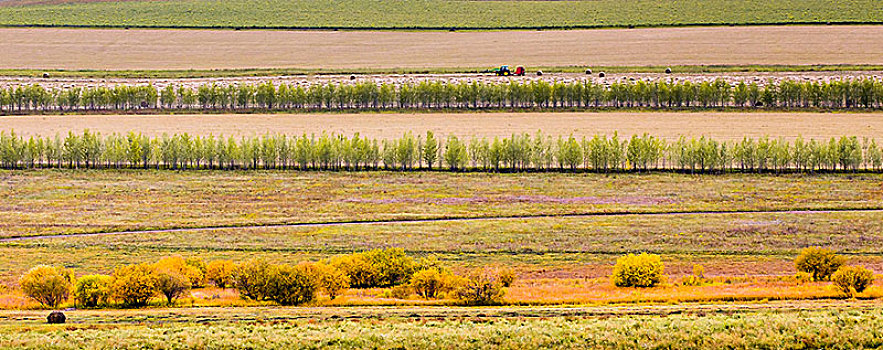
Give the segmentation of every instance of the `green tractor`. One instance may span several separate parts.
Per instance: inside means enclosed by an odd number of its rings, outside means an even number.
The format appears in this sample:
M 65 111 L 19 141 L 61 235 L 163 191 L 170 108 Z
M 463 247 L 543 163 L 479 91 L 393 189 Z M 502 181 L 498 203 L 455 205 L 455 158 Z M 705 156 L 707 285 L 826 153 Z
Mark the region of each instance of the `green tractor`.
M 517 66 L 514 71 L 510 70 L 509 65 L 503 65 L 499 67 L 496 67 L 492 69 L 484 71 L 484 73 L 493 73 L 498 76 L 508 76 L 512 75 L 517 76 L 524 76 L 526 72 L 524 66 Z

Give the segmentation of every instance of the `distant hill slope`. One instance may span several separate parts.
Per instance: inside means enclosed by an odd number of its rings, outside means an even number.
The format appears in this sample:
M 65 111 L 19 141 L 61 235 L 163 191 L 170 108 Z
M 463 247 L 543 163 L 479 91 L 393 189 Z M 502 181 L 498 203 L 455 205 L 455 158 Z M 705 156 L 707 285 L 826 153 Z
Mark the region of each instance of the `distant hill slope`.
M 0 0 L 0 26 L 68 26 L 194 28 L 408 29 L 542 29 L 647 26 L 724 25 L 860 23 L 883 23 L 883 8 L 878 0 L 605 0 L 579 1 L 463 1 L 441 0 L 210 0 L 120 1 L 106 2 L 91 0 Z

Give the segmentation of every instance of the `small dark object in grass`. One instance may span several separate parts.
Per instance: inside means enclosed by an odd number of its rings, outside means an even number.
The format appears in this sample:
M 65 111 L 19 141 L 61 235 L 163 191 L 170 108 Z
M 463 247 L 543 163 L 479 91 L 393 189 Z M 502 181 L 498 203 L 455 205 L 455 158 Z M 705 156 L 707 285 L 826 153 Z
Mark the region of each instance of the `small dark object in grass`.
M 66 316 L 60 311 L 52 311 L 47 317 L 47 322 L 50 324 L 62 324 L 66 322 Z
M 356 79 L 355 75 L 351 75 L 350 78 L 350 80 L 355 80 Z
M 536 74 L 538 76 L 542 76 L 543 74 L 543 72 L 541 71 L 537 71 Z
M 44 72 L 42 75 L 43 78 L 48 78 L 50 77 L 49 73 Z
M 590 75 L 593 73 L 591 69 L 586 69 L 585 74 Z
M 672 69 L 670 68 L 666 68 L 665 71 L 666 74 L 670 74 L 672 73 Z
M 606 73 L 604 72 L 600 72 L 599 75 L 599 77 L 603 78 L 606 77 Z

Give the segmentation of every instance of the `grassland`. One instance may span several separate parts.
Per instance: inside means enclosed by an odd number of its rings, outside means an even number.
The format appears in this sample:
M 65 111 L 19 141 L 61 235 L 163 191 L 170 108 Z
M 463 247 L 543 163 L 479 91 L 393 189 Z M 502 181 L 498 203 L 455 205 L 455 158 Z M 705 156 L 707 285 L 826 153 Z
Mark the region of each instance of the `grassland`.
M 295 72 L 448 71 L 473 71 L 503 64 L 523 65 L 532 71 L 544 67 L 577 67 L 570 70 L 583 71 L 585 67 L 684 66 L 802 66 L 801 70 L 818 65 L 829 66 L 881 65 L 883 26 L 788 26 L 665 28 L 555 31 L 405 32 L 252 31 L 182 30 L 15 28 L 0 28 L 0 40 L 6 49 L 0 55 L 0 69 L 46 69 L 114 71 L 142 70 L 179 71 L 242 70 L 259 72 L 263 69 L 290 69 Z M 543 1 L 543 4 L 593 4 L 599 1 Z M 7 18 L 0 7 L 0 18 Z
M 469 1 L 413 0 L 403 1 L 365 0 L 341 2 L 326 0 L 300 1 L 295 2 L 278 0 L 263 1 L 249 0 L 178 1 L 81 2 L 51 5 L 15 6 L 14 2 L 0 8 L 0 25 L 80 26 L 95 27 L 210 28 L 260 28 L 369 29 L 446 29 L 581 28 L 642 26 L 723 25 L 736 24 L 847 23 L 879 23 L 883 17 L 883 12 L 874 0 L 853 0 L 845 1 L 823 0 L 744 1 L 732 0 L 662 2 L 653 0 L 540 1 Z
M 724 306 L 708 309 L 673 308 L 668 315 L 664 309 L 646 311 L 663 315 L 608 317 L 618 309 L 512 310 L 485 309 L 452 311 L 430 308 L 395 311 L 368 311 L 360 315 L 340 314 L 298 315 L 298 311 L 265 309 L 239 310 L 153 311 L 73 312 L 75 323 L 61 326 L 41 326 L 38 314 L 17 312 L 0 315 L 0 347 L 5 348 L 193 348 L 330 348 L 481 349 L 490 345 L 503 349 L 530 348 L 689 348 L 704 349 L 739 348 L 877 348 L 883 340 L 877 331 L 882 325 L 879 306 L 868 305 L 861 309 L 842 309 L 835 305 L 810 305 L 803 311 L 751 310 L 744 312 Z M 823 306 L 831 310 L 818 310 Z
M 715 176 L 694 176 L 674 174 L 625 174 L 615 175 L 530 173 L 506 174 L 412 172 L 371 172 L 367 173 L 228 171 L 183 172 L 163 171 L 64 171 L 43 170 L 39 171 L 3 171 L 0 192 L 0 211 L 5 219 L 0 228 L 3 236 L 110 231 L 132 229 L 362 220 L 616 212 L 710 211 L 880 208 L 883 204 L 883 178 L 878 174 L 850 175 L 786 175 L 780 176 L 735 174 Z
M 606 278 L 617 255 L 642 250 L 664 254 L 669 274 L 675 277 L 690 273 L 693 264 L 703 264 L 712 276 L 781 276 L 795 273 L 791 260 L 801 247 L 821 244 L 849 254 L 852 262 L 880 270 L 881 212 L 787 212 L 796 209 L 878 208 L 883 206 L 880 175 L 733 175 L 697 176 L 670 174 L 590 175 L 582 174 L 331 173 L 118 171 L 98 171 L 3 171 L 0 212 L 5 219 L 2 229 L 3 237 L 111 231 L 163 227 L 189 227 L 350 220 L 373 220 L 621 212 L 776 210 L 785 212 L 757 213 L 560 217 L 296 227 L 231 228 L 177 232 L 153 232 L 15 241 L 0 243 L 0 281 L 10 286 L 32 265 L 42 263 L 64 264 L 80 273 L 107 273 L 120 264 L 148 262 L 173 254 L 204 258 L 242 260 L 259 256 L 275 262 L 317 261 L 341 253 L 395 246 L 417 256 L 433 255 L 460 270 L 486 266 L 514 266 L 525 283 L 510 292 L 513 302 L 611 302 L 632 300 L 732 300 L 739 295 L 760 299 L 833 297 L 837 294 L 823 286 L 809 288 L 792 282 L 749 280 L 735 287 L 696 289 L 660 289 L 640 297 L 611 288 Z M 359 293 L 352 296 L 352 303 L 389 302 Z
M 550 136 L 575 136 L 612 135 L 615 131 L 623 138 L 646 133 L 669 140 L 675 140 L 681 136 L 709 137 L 721 141 L 740 140 L 744 137 L 760 138 L 766 136 L 791 140 L 799 136 L 809 139 L 825 140 L 832 137 L 849 136 L 876 138 L 883 134 L 883 119 L 879 113 L 826 113 L 804 112 L 796 113 L 768 112 L 632 112 L 610 111 L 606 112 L 544 113 L 529 112 L 507 113 L 472 112 L 452 113 L 436 112 L 426 113 L 257 114 L 249 115 L 236 114 L 113 115 L 17 116 L 0 116 L 0 122 L 6 130 L 13 130 L 19 135 L 51 137 L 66 134 L 70 131 L 78 133 L 86 129 L 104 134 L 138 132 L 151 136 L 171 135 L 184 133 L 203 136 L 243 136 L 264 135 L 269 129 L 274 133 L 290 135 L 333 133 L 350 136 L 357 133 L 364 137 L 382 139 L 400 138 L 409 131 L 419 136 L 430 130 L 442 139 L 447 135 L 469 138 L 474 137 L 509 137 L 513 134 L 534 134 L 539 130 Z

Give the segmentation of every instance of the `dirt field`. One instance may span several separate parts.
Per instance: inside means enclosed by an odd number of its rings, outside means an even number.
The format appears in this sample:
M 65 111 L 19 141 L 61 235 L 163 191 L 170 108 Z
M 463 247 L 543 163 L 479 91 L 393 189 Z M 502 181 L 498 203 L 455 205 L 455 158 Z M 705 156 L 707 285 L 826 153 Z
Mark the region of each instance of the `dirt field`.
M 825 138 L 844 135 L 879 138 L 883 133 L 883 114 L 867 113 L 800 113 L 638 112 L 602 112 L 598 113 L 491 113 L 353 114 L 283 114 L 261 115 L 177 115 L 139 116 L 127 115 L 103 116 L 0 116 L 0 124 L 3 130 L 14 130 L 19 134 L 48 136 L 87 129 L 104 133 L 138 131 L 148 135 L 160 135 L 186 132 L 195 135 L 247 135 L 269 133 L 293 134 L 331 132 L 350 135 L 357 132 L 370 138 L 385 138 L 398 137 L 409 131 L 420 134 L 429 129 L 443 136 L 449 134 L 460 136 L 509 136 L 514 133 L 535 133 L 538 129 L 549 135 L 591 136 L 595 134 L 611 134 L 616 131 L 621 135 L 648 133 L 673 140 L 680 136 L 708 136 L 721 140 L 728 140 L 764 136 L 794 138 L 801 135 L 806 138 Z
M 352 68 L 403 68 L 478 67 L 508 64 L 532 66 L 603 65 L 607 66 L 765 64 L 883 64 L 883 26 L 769 26 L 765 27 L 721 27 L 548 31 L 460 32 L 312 32 L 278 31 L 148 30 L 101 30 L 0 28 L 0 42 L 5 47 L 0 56 L 0 68 L 73 69 L 125 70 L 130 69 L 192 69 L 286 67 L 340 69 Z

